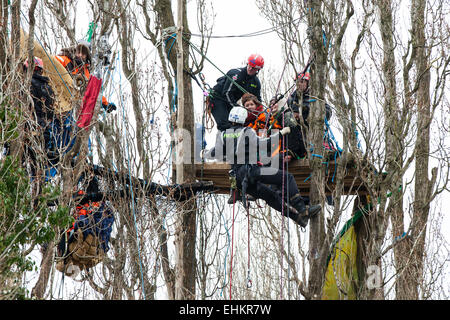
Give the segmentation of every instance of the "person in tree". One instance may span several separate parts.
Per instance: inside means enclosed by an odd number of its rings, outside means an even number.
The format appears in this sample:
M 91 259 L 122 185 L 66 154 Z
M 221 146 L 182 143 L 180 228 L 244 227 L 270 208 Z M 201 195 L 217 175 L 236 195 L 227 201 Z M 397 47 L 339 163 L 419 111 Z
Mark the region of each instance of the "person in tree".
M 33 117 L 38 126 L 30 126 L 29 123 L 25 126 L 26 130 L 30 130 L 31 135 L 36 137 L 43 136 L 43 149 L 46 153 L 48 162 L 46 166 L 50 167 L 58 161 L 54 151 L 50 146 L 51 136 L 50 132 L 52 123 L 59 121 L 54 112 L 55 95 L 50 83 L 50 78 L 44 75 L 44 64 L 42 59 L 38 57 L 33 57 L 34 68 L 33 71 L 29 91 L 33 102 L 31 106 Z M 38 149 L 34 148 L 38 145 L 34 143 L 25 143 L 26 154 L 31 158 L 31 176 L 35 176 L 38 175 L 38 171 L 37 155 Z M 25 74 L 31 65 L 27 59 L 23 64 L 23 70 Z
M 83 76 L 85 82 L 89 81 L 90 75 L 90 68 L 92 61 L 90 43 L 86 41 L 79 41 L 75 47 L 63 48 L 58 56 L 54 57 L 65 67 L 67 71 L 71 73 L 72 77 L 75 77 L 79 75 Z M 117 109 L 116 105 L 107 101 L 106 97 L 102 96 L 102 106 L 108 113 L 113 111 Z
M 291 131 L 298 139 L 293 139 L 295 145 L 292 145 L 292 148 L 295 152 L 289 156 L 296 158 L 301 158 L 305 156 L 307 152 L 305 146 L 303 134 L 305 129 L 309 128 L 308 120 L 310 109 L 310 102 L 315 101 L 310 98 L 310 85 L 309 87 L 310 75 L 309 71 L 303 73 L 299 73 L 296 78 L 296 90 L 291 95 L 288 100 L 288 105 L 292 113 L 293 118 L 290 119 L 292 124 Z M 332 108 L 325 102 L 325 117 L 326 121 L 330 121 L 332 114 Z M 303 119 L 306 128 L 302 129 L 301 123 Z
M 222 131 L 230 127 L 230 123 L 228 121 L 228 116 L 230 111 L 233 107 L 238 105 L 238 101 L 242 98 L 243 94 L 247 92 L 256 96 L 259 101 L 261 101 L 261 83 L 257 76 L 264 65 L 264 60 L 262 56 L 257 54 L 253 54 L 248 57 L 246 67 L 238 68 L 229 70 L 226 74 L 218 79 L 216 84 L 213 89 L 209 98 L 209 107 L 217 125 L 218 130 Z
M 304 200 L 300 194 L 294 178 L 290 173 L 285 173 L 277 168 L 265 166 L 260 162 L 262 148 L 269 146 L 272 139 L 279 140 L 281 136 L 288 134 L 291 131 L 289 127 L 284 128 L 267 138 L 263 138 L 259 137 L 254 129 L 244 125 L 249 113 L 245 108 L 239 106 L 233 107 L 229 114 L 230 128 L 224 131 L 219 131 L 217 134 L 215 148 L 215 158 L 224 160 L 231 165 L 236 177 L 236 185 L 244 197 L 247 193 L 256 199 L 262 199 L 271 207 L 280 212 L 282 212 L 302 227 L 306 227 L 310 218 L 315 216 L 321 211 L 321 205 L 316 205 L 310 206 L 307 210 Z M 287 199 L 282 199 L 281 193 L 276 190 L 281 190 L 285 188 Z M 204 156 L 208 157 L 207 151 Z M 286 203 L 288 198 L 289 205 Z
M 315 100 L 310 99 L 310 89 L 309 82 L 311 77 L 309 72 L 305 72 L 303 73 L 299 73 L 296 77 L 296 89 L 291 95 L 288 100 L 288 106 L 296 113 L 301 113 L 306 126 L 308 127 L 308 119 L 310 108 L 310 102 Z M 331 107 L 327 104 L 325 104 L 325 116 L 328 122 L 332 116 L 332 112 Z
M 34 56 L 34 70 L 32 75 L 30 91 L 33 101 L 34 109 L 34 113 L 38 124 L 44 129 L 47 127 L 48 122 L 53 120 L 54 116 L 54 111 L 53 107 L 54 101 L 54 92 L 49 82 L 49 78 L 43 75 L 44 65 L 42 59 Z M 29 64 L 27 59 L 24 63 L 24 71 L 27 71 Z

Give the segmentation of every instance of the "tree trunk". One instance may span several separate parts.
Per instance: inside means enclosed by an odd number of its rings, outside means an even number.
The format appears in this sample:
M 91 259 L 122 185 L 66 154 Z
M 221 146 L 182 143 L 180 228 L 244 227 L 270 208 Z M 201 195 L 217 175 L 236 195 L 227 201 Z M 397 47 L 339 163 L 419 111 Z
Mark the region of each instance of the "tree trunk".
M 321 8 L 321 4 L 315 1 L 311 1 L 311 9 L 308 18 L 308 24 L 312 31 L 310 39 L 310 49 L 311 53 L 315 53 L 315 61 L 311 66 L 311 81 L 310 85 L 313 95 L 320 98 L 310 104 L 310 108 L 308 120 L 309 124 L 309 129 L 307 135 L 307 145 L 313 144 L 313 151 L 307 151 L 312 171 L 311 176 L 310 204 L 316 204 L 320 203 L 324 206 L 325 191 L 324 189 L 325 183 L 324 166 L 322 165 L 323 151 L 324 122 L 325 108 L 324 100 L 325 94 L 325 87 L 327 76 L 327 58 L 328 52 L 326 47 L 323 42 L 323 25 Z M 316 299 L 320 298 L 326 269 L 325 263 L 326 259 L 326 254 L 320 255 L 320 249 L 325 239 L 325 229 L 324 216 L 322 211 L 316 219 L 310 220 L 309 226 L 310 230 L 309 241 L 310 269 L 308 286 L 309 294 L 312 299 Z
M 429 52 L 426 46 L 425 31 L 425 14 L 426 0 L 414 0 L 411 7 L 412 13 L 413 33 L 416 41 L 413 46 L 417 46 L 416 63 L 418 85 L 417 98 L 417 133 L 415 162 L 415 200 L 413 205 L 414 213 L 412 221 L 412 230 L 410 239 L 408 243 L 412 251 L 411 262 L 405 271 L 406 277 L 406 281 L 409 285 L 408 291 L 404 292 L 404 296 L 409 295 L 409 299 L 419 299 L 419 288 L 423 280 L 423 268 L 426 230 L 430 207 L 429 201 L 433 184 L 428 178 L 430 143 L 430 126 L 431 122 L 430 101 L 430 70 L 428 66 L 429 61 L 428 56 Z
M 195 253 L 196 243 L 196 213 L 197 209 L 195 197 L 184 202 L 178 203 L 178 215 L 177 230 L 175 242 L 177 255 L 176 255 L 175 278 L 175 299 L 195 299 L 196 269 L 196 257 Z M 184 183 L 193 182 L 195 178 L 195 169 L 193 159 L 194 154 L 193 150 L 194 144 L 192 140 L 194 137 L 194 111 L 191 80 L 189 74 L 183 71 L 182 80 L 184 101 L 179 101 L 178 106 L 177 115 L 183 118 L 177 121 L 175 143 L 179 143 L 178 147 L 182 148 L 182 153 L 185 155 L 182 160 L 182 175 L 177 178 L 176 183 Z M 155 2 L 154 9 L 157 13 L 161 29 L 166 29 L 174 26 L 175 22 L 171 5 L 171 1 L 165 0 L 160 0 Z M 182 20 L 183 38 L 178 40 L 182 40 L 183 56 L 183 69 L 187 69 L 189 65 L 189 49 L 190 33 L 188 25 L 186 9 L 186 1 L 182 0 L 182 5 L 183 9 L 179 20 Z M 169 55 L 167 50 L 167 58 L 172 66 L 173 70 L 177 70 L 177 60 L 174 54 Z M 160 55 L 161 60 L 166 58 Z M 171 78 L 166 80 L 170 82 Z M 178 75 L 179 80 L 181 75 Z
M 384 237 L 385 229 L 381 225 L 385 225 L 390 215 L 391 218 L 394 235 L 403 234 L 404 229 L 403 212 L 403 202 L 402 175 L 404 151 L 401 138 L 403 134 L 399 118 L 400 112 L 396 96 L 396 65 L 394 51 L 395 48 L 392 5 L 391 1 L 383 1 L 377 1 L 380 18 L 379 24 L 383 46 L 383 64 L 382 62 L 383 79 L 385 90 L 385 100 L 383 106 L 385 121 L 385 138 L 386 150 L 385 154 L 386 164 L 386 170 L 388 174 L 388 184 L 381 191 L 380 197 L 385 199 L 387 191 L 392 191 L 391 198 L 382 223 L 378 227 L 380 235 L 380 240 Z M 404 261 L 397 253 L 395 257 L 397 267 L 401 268 Z M 381 242 L 375 244 L 374 250 L 374 254 L 381 251 Z M 401 250 L 401 246 L 396 246 L 395 250 Z

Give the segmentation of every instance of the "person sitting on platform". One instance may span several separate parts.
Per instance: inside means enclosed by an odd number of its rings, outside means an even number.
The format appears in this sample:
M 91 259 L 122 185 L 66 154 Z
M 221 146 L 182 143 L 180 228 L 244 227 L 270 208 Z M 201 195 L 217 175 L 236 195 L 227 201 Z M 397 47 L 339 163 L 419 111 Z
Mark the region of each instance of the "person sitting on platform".
M 292 174 L 288 173 L 287 174 L 275 167 L 263 166 L 259 160 L 261 159 L 263 147 L 268 146 L 271 139 L 279 140 L 280 136 L 287 135 L 291 128 L 287 127 L 267 138 L 258 137 L 256 131 L 252 128 L 243 126 L 249 114 L 246 109 L 242 107 L 233 107 L 229 115 L 230 128 L 217 134 L 215 148 L 215 157 L 223 159 L 230 164 L 235 175 L 237 188 L 242 192 L 244 205 L 245 204 L 244 197 L 248 194 L 252 196 L 256 199 L 262 199 L 271 207 L 276 210 L 283 213 L 302 227 L 306 227 L 310 218 L 315 217 L 321 210 L 321 205 L 316 205 L 310 206 L 307 210 L 304 200 L 300 194 L 295 180 Z M 286 194 L 289 200 L 289 206 L 276 190 L 282 189 L 287 190 Z M 268 186 L 274 186 L 275 190 Z M 209 155 L 205 153 L 206 158 Z

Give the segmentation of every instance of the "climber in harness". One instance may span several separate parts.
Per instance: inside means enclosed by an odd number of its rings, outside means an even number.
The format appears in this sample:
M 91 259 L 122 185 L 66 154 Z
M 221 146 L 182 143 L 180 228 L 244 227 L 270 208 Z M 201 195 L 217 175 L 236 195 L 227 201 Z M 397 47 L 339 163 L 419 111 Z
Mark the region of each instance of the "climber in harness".
M 264 66 L 264 61 L 263 57 L 257 54 L 253 54 L 248 57 L 246 67 L 238 68 L 229 70 L 225 75 L 219 78 L 210 95 L 208 105 L 217 125 L 218 130 L 222 131 L 230 127 L 230 123 L 228 121 L 228 116 L 230 111 L 233 107 L 238 105 L 237 103 L 246 92 L 254 94 L 260 102 L 261 100 L 261 83 L 257 76 L 259 72 Z
M 90 68 L 92 60 L 91 54 L 90 43 L 86 41 L 80 40 L 75 47 L 63 48 L 59 54 L 55 57 L 66 69 L 70 73 L 77 83 L 79 82 L 85 84 L 89 80 L 90 76 Z M 109 113 L 117 109 L 116 105 L 107 101 L 106 97 L 102 96 L 102 107 Z
M 99 182 L 94 176 L 89 182 L 85 190 L 79 189 L 74 198 L 78 200 L 74 213 L 75 220 L 71 227 L 63 231 L 60 241 L 57 248 L 57 257 L 58 262 L 56 267 L 59 271 L 69 275 L 72 270 L 71 265 L 83 270 L 94 266 L 102 260 L 104 256 L 109 250 L 109 243 L 113 224 L 115 219 L 112 211 L 99 191 Z
M 267 138 L 258 137 L 256 131 L 252 128 L 244 126 L 248 113 L 246 109 L 242 107 L 233 107 L 229 115 L 230 128 L 222 132 L 218 132 L 216 139 L 215 152 L 215 158 L 224 160 L 230 164 L 235 175 L 237 188 L 241 190 L 244 206 L 246 206 L 245 196 L 248 194 L 257 199 L 263 199 L 269 206 L 278 211 L 283 213 L 302 227 L 306 227 L 310 218 L 314 217 L 321 211 L 321 205 L 316 205 L 310 206 L 307 210 L 304 200 L 299 193 L 297 185 L 293 176 L 288 173 L 283 178 L 284 172 L 275 167 L 270 166 L 265 166 L 260 160 L 263 152 L 263 148 L 270 146 L 270 140 L 279 140 L 279 136 L 288 134 L 290 131 L 290 127 L 284 128 L 271 136 Z M 285 188 L 287 199 L 283 199 L 277 191 Z M 269 185 L 274 187 L 276 190 L 270 188 Z M 289 199 L 289 205 L 285 200 Z M 204 156 L 208 156 L 206 152 Z
M 309 91 L 310 89 L 309 82 L 311 77 L 309 72 L 305 71 L 296 75 L 296 90 L 291 95 L 288 100 L 288 106 L 295 112 L 299 113 L 300 111 L 307 127 L 309 126 L 307 121 L 309 114 L 310 106 L 310 102 L 314 101 L 316 100 L 311 99 Z M 332 116 L 332 111 L 330 106 L 326 102 L 325 107 L 325 118 L 329 121 Z
M 297 143 L 292 147 L 296 150 L 292 156 L 299 158 L 306 156 L 306 151 L 303 134 L 304 130 L 305 129 L 309 128 L 308 119 L 310 108 L 310 103 L 315 100 L 310 98 L 309 89 L 310 73 L 306 71 L 305 72 L 299 73 L 296 78 L 296 90 L 291 95 L 288 100 L 288 105 L 293 113 L 294 119 L 291 119 L 292 129 L 292 133 L 299 137 L 296 141 L 302 141 L 302 143 Z M 332 116 L 332 108 L 325 102 L 325 119 L 328 123 Z M 301 124 L 302 120 L 305 125 L 303 131 Z M 301 114 L 302 119 L 299 118 Z

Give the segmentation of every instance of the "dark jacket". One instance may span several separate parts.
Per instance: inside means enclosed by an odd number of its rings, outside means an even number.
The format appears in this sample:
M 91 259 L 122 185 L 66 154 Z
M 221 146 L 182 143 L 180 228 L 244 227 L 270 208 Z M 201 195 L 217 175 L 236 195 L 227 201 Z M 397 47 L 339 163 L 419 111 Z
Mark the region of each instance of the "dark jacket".
M 244 89 L 248 92 L 254 95 L 261 101 L 261 84 L 257 76 L 249 76 L 247 73 L 246 67 L 242 68 L 232 69 L 227 73 L 227 76 L 223 76 L 217 79 L 217 83 L 213 88 L 213 99 L 215 98 L 224 99 L 232 106 L 236 105 L 238 100 L 240 99 L 245 92 L 244 92 L 237 86 L 233 83 L 235 82 Z
M 310 99 L 309 93 L 304 91 L 303 96 L 303 101 L 301 109 L 302 116 L 304 120 L 306 125 L 308 125 L 307 121 L 308 115 L 309 117 L 310 106 L 310 102 L 315 100 Z M 297 90 L 295 90 L 288 99 L 288 106 L 295 112 L 299 112 L 300 107 L 299 102 L 299 100 Z M 326 103 L 325 102 L 326 116 L 327 121 L 330 121 L 332 115 L 332 111 L 330 106 Z
M 39 73 L 34 73 L 32 77 L 31 84 L 30 92 L 33 99 L 34 105 L 34 109 L 38 122 L 41 126 L 45 126 L 45 119 L 53 119 L 54 115 L 53 109 L 54 97 L 54 93 L 49 83 L 49 78 L 38 74 Z

